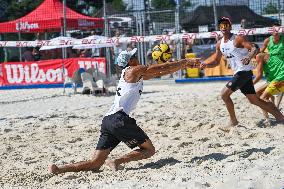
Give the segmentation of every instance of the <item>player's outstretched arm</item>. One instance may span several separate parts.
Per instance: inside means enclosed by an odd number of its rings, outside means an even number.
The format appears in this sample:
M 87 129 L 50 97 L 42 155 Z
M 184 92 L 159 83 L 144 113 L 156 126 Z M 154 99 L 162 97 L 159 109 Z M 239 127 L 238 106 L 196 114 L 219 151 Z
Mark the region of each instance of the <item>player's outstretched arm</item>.
M 199 65 L 199 59 L 197 58 L 194 58 L 190 59 L 184 59 L 172 62 L 163 63 L 161 64 L 157 64 L 149 66 L 143 75 L 143 79 L 147 80 L 158 76 L 161 76 L 173 73 L 181 69 L 184 69 L 188 67 L 195 67 Z
M 220 47 L 221 41 L 218 41 L 216 45 L 216 49 L 214 54 L 213 54 L 203 62 L 200 64 L 200 68 L 202 69 L 207 68 L 211 68 L 215 67 L 220 64 L 220 62 L 222 55 L 221 50 L 220 52 Z

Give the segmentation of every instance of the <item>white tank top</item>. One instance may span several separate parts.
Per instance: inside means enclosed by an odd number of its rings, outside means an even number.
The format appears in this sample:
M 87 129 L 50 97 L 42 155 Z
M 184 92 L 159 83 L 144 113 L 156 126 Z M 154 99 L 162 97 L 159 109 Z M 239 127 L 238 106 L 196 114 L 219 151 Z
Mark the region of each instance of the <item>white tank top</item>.
M 124 80 L 124 76 L 125 72 L 130 67 L 126 67 L 128 68 L 123 69 L 121 75 L 121 77 L 118 84 L 114 102 L 110 109 L 107 113 L 106 116 L 113 114 L 119 111 L 123 111 L 127 114 L 129 115 L 132 110 L 134 110 L 140 98 L 141 94 L 143 90 L 143 79 L 141 78 L 138 82 L 134 83 L 128 83 Z
M 249 52 L 248 49 L 244 48 L 238 48 L 234 46 L 234 41 L 236 37 L 236 35 L 232 35 L 232 36 L 225 44 L 224 39 L 223 37 L 221 40 L 220 49 L 222 53 L 227 59 L 227 60 L 229 63 L 231 68 L 234 72 L 234 74 L 235 74 L 240 71 L 249 71 L 253 69 L 254 68 L 251 62 L 247 65 L 244 65 L 241 60 L 247 57 Z

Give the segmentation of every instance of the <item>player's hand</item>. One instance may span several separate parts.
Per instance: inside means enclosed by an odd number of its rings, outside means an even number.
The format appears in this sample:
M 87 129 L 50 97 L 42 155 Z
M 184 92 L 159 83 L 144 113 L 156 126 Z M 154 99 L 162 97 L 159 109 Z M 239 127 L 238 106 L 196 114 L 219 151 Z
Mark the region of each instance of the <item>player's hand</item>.
M 183 64 L 187 64 L 188 61 L 185 59 L 180 59 L 179 62 Z
M 199 67 L 201 68 L 199 69 L 204 69 L 208 66 L 207 65 L 205 62 L 201 62 Z
M 200 64 L 200 58 L 190 58 L 186 59 L 187 61 L 187 67 L 190 68 L 195 68 L 199 66 Z
M 250 63 L 250 59 L 251 58 L 247 57 L 241 60 L 244 65 L 248 65 Z

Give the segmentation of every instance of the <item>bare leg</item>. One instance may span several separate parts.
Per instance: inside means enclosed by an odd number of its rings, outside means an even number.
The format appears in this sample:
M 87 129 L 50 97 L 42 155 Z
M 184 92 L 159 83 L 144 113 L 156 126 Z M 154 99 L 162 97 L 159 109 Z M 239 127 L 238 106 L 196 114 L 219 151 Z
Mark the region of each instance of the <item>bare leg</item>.
M 266 82 L 265 84 L 261 86 L 261 87 L 256 90 L 256 93 L 259 98 L 261 98 L 261 97 L 263 94 L 268 85 L 267 84 Z M 265 119 L 268 120 L 269 117 L 268 112 L 262 109 L 263 114 Z M 272 103 L 274 103 L 274 98 L 272 95 L 271 98 Z M 268 101 L 268 99 L 264 100 L 267 101 Z
M 256 93 L 259 98 L 261 97 L 268 85 L 267 84 L 266 82 L 265 84 L 256 89 Z M 262 109 L 263 114 L 265 119 L 268 120 L 269 117 L 268 112 Z M 275 97 L 271 96 L 271 100 L 274 104 L 274 98 Z
M 221 96 L 224 102 L 229 113 L 230 118 L 230 122 L 231 126 L 236 126 L 238 124 L 238 120 L 237 120 L 235 112 L 234 107 L 233 101 L 231 100 L 230 96 L 233 92 L 233 91 L 226 87 L 222 89 Z
M 148 139 L 148 140 L 139 146 L 140 149 L 133 150 L 133 151 L 116 159 L 112 160 L 107 160 L 106 163 L 112 170 L 116 171 L 121 164 L 126 163 L 132 161 L 136 161 L 149 158 L 155 154 L 155 149 L 150 139 Z
M 110 152 L 110 149 L 106 150 L 96 150 L 94 157 L 91 160 L 79 162 L 77 163 L 64 165 L 62 166 L 58 166 L 54 164 L 49 167 L 49 171 L 52 173 L 56 174 L 68 172 L 91 171 L 89 170 L 99 170 L 100 168 L 104 163 Z
M 265 111 L 270 113 L 275 117 L 277 121 L 284 121 L 284 117 L 283 115 L 276 107 L 271 101 L 265 101 L 262 99 L 269 99 L 270 95 L 264 91 L 264 92 L 261 97 L 261 99 L 255 94 L 247 94 L 246 96 L 252 104 L 256 105 L 263 109 Z
M 283 92 L 279 94 L 276 99 L 277 99 L 276 102 L 276 107 L 279 109 L 281 101 L 282 101 L 283 95 L 284 93 Z

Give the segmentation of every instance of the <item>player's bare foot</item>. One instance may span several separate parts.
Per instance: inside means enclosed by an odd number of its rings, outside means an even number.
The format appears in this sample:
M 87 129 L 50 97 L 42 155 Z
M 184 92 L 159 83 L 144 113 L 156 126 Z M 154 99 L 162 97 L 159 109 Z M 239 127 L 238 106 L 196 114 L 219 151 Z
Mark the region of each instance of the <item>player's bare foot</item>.
M 228 132 L 229 133 L 233 128 L 237 127 L 238 123 L 239 122 L 230 122 L 229 125 L 228 125 L 224 127 L 222 127 L 218 128 L 224 132 Z
M 115 163 L 115 160 L 106 160 L 105 162 L 107 166 L 109 166 L 111 170 L 115 171 L 119 170 L 119 168 L 120 166 Z
M 50 165 L 48 169 L 49 169 L 49 172 L 55 174 L 59 174 L 60 172 L 58 167 L 54 164 Z
M 237 121 L 233 121 L 235 122 L 230 122 L 230 124 L 228 125 L 235 126 L 236 126 L 240 123 Z
M 224 132 L 228 132 L 228 134 L 233 127 L 234 126 L 227 126 L 225 127 L 220 127 L 219 129 Z

